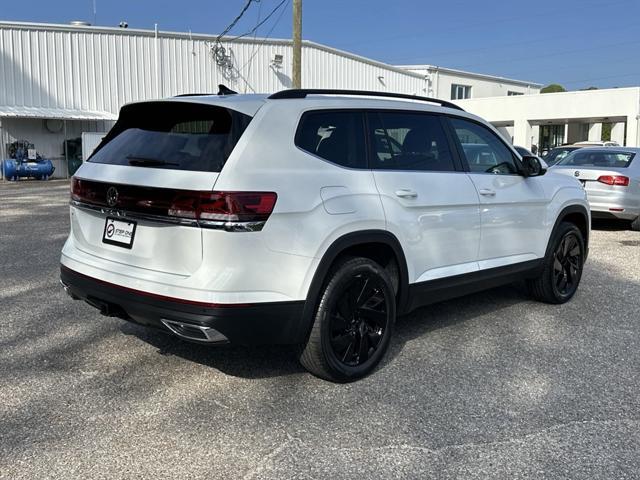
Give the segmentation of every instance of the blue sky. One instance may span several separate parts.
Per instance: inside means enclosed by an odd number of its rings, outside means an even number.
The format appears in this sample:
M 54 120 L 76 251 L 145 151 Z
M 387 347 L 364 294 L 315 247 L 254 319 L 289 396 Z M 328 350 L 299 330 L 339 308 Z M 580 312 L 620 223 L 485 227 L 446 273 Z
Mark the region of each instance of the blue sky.
M 640 86 L 640 0 L 544 0 L 532 1 L 510 0 L 449 0 L 445 2 L 410 0 L 303 0 L 303 38 L 394 64 L 425 63 L 545 83 L 558 82 L 573 90 L 590 86 L 607 87 Z M 114 26 L 124 19 L 134 28 L 152 28 L 157 21 L 161 30 L 188 31 L 216 34 L 223 30 L 240 11 L 246 0 L 193 0 L 169 1 L 147 0 L 97 0 L 97 24 Z M 5 0 L 0 11 L 1 20 L 10 20 L 65 23 L 73 19 L 93 20 L 92 0 L 33 0 L 11 1 Z M 291 36 L 291 6 L 290 2 L 258 31 L 258 35 L 284 38 Z M 251 28 L 282 0 L 261 0 L 252 5 L 231 33 L 240 34 Z

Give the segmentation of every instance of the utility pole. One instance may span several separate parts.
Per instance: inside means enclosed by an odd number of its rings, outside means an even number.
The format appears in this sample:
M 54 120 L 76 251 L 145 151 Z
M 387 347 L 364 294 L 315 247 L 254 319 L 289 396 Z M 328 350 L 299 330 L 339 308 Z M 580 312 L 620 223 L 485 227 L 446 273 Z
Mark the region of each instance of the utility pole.
M 301 88 L 301 58 L 302 54 L 301 49 L 302 21 L 302 0 L 293 0 L 293 69 L 292 82 L 293 88 L 297 89 Z

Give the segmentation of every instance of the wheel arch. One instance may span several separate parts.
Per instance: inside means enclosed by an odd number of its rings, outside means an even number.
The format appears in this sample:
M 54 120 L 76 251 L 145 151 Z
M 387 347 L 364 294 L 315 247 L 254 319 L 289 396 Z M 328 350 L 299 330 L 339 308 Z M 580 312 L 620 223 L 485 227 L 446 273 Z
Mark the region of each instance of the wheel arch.
M 547 254 L 550 247 L 550 242 L 562 222 L 567 221 L 576 225 L 580 230 L 583 236 L 585 244 L 585 261 L 588 251 L 590 230 L 590 226 L 589 222 L 590 218 L 588 210 L 582 205 L 569 205 L 561 210 L 557 217 L 548 239 Z
M 346 234 L 338 238 L 330 245 L 322 257 L 314 274 L 307 294 L 301 324 L 301 339 L 308 335 L 313 323 L 313 317 L 322 287 L 331 268 L 341 256 L 361 256 L 378 261 L 379 248 L 384 248 L 393 255 L 392 260 L 397 264 L 398 274 L 397 311 L 399 314 L 404 312 L 407 305 L 408 293 L 408 270 L 405 256 L 399 241 L 391 232 L 383 230 L 366 230 Z

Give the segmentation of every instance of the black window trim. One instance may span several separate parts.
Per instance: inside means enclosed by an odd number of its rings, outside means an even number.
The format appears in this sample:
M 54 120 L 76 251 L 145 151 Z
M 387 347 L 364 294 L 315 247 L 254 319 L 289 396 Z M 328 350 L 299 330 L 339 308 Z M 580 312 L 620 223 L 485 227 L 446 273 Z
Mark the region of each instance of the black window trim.
M 498 175 L 490 172 L 476 172 L 471 170 L 467 160 L 461 143 L 450 120 L 453 119 L 458 119 L 473 123 L 483 128 L 496 137 L 507 149 L 510 152 L 515 165 L 518 171 L 516 173 L 502 174 L 498 174 L 501 176 L 525 176 L 523 173 L 523 167 L 521 162 L 517 155 L 514 154 L 514 150 L 499 133 L 497 134 L 480 121 L 467 117 L 447 114 L 446 124 L 451 136 L 452 136 L 459 156 L 462 160 L 465 172 L 470 174 L 489 175 Z
M 455 140 L 455 131 L 452 135 L 450 124 L 446 119 L 449 115 L 445 113 L 401 108 L 371 108 L 356 107 L 352 108 L 312 108 L 304 111 L 299 117 L 294 138 L 294 146 L 299 150 L 334 166 L 348 170 L 357 171 L 388 172 L 411 172 L 428 174 L 439 173 L 468 173 L 468 166 L 461 156 Z M 439 117 L 441 126 L 447 139 L 447 143 L 452 159 L 454 170 L 446 171 L 394 169 L 374 169 L 373 154 L 369 125 L 369 114 L 374 114 L 385 113 L 414 114 L 428 115 Z M 359 113 L 363 122 L 365 147 L 366 167 L 349 167 L 341 165 L 319 156 L 302 148 L 298 144 L 301 133 L 301 128 L 306 115 L 316 113 L 326 113 L 328 112 L 355 112 Z

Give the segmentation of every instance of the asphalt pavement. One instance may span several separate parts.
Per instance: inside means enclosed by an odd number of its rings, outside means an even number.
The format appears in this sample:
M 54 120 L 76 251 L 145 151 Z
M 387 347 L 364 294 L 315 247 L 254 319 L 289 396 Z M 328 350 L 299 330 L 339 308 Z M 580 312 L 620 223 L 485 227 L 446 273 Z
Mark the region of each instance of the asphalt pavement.
M 398 321 L 390 352 L 376 373 L 354 384 L 338 385 L 319 380 L 301 369 L 289 348 L 207 347 L 193 344 L 113 318 L 102 317 L 90 306 L 67 297 L 58 283 L 60 250 L 68 233 L 68 182 L 0 182 L 0 479 L 234 478 L 368 478 L 562 478 L 607 479 L 640 478 L 640 234 L 613 223 L 596 225 L 582 283 L 573 301 L 560 307 L 531 302 L 521 285 L 508 286 L 426 307 Z

